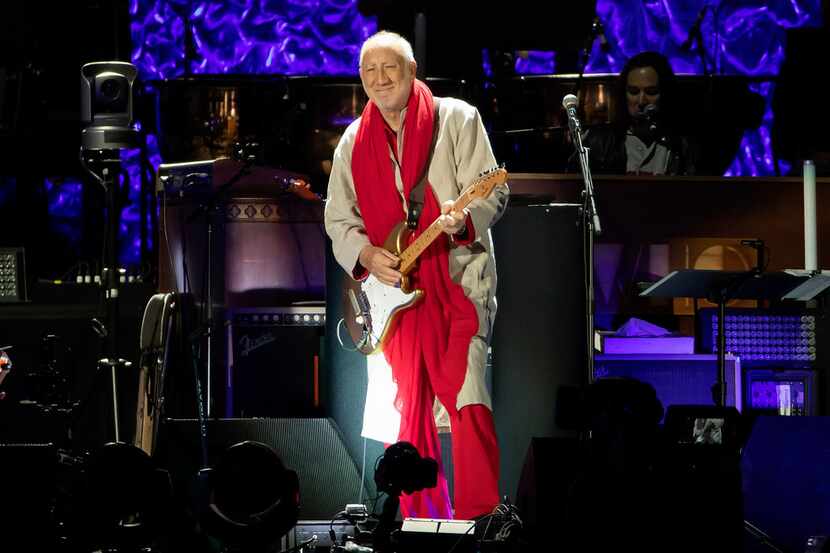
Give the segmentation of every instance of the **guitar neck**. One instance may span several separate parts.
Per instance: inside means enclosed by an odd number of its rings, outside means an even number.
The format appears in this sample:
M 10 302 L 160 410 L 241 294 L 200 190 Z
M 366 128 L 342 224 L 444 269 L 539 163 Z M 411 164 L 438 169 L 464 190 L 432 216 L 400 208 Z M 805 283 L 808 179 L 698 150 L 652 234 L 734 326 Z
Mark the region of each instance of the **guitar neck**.
M 442 232 L 437 219 L 430 224 L 400 255 L 401 262 L 399 270 L 404 275 L 408 274 L 414 267 L 418 257 L 423 253 Z M 466 188 L 454 203 L 452 211 L 460 211 L 467 207 L 474 197 L 474 188 L 471 186 Z

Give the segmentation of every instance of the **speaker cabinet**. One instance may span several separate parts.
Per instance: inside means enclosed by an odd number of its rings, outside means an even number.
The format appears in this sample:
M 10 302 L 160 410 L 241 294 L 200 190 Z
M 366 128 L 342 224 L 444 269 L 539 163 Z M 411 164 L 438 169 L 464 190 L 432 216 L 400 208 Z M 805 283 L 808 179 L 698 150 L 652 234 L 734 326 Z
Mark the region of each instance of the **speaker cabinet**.
M 511 205 L 493 229 L 495 253 L 498 271 L 498 309 L 492 341 L 494 412 L 501 462 L 500 494 L 514 497 L 526 452 L 532 437 L 567 436 L 555 423 L 556 396 L 560 387 L 580 385 L 586 380 L 586 349 L 584 275 L 582 235 L 577 223 L 579 206 L 572 204 Z

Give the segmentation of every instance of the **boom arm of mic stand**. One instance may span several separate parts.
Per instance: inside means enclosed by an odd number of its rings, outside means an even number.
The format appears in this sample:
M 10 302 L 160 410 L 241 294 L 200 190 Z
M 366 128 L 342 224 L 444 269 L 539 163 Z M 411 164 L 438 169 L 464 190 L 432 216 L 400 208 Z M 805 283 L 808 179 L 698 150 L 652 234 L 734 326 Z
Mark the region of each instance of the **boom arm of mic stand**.
M 216 208 L 221 202 L 224 197 L 232 187 L 235 184 L 249 171 L 255 161 L 248 158 L 244 163 L 231 178 L 216 189 L 205 202 L 199 205 L 188 217 L 186 222 L 190 223 L 197 219 L 203 214 L 208 214 Z

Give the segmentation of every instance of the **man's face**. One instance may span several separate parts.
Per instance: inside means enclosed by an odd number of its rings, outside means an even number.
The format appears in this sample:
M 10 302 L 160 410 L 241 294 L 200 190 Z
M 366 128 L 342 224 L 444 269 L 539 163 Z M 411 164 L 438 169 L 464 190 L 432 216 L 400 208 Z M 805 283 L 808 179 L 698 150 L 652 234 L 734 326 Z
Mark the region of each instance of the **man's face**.
M 365 91 L 368 96 L 378 107 L 382 112 L 398 112 L 406 106 L 415 76 L 416 62 L 406 62 L 398 52 L 391 48 L 377 47 L 365 52 L 360 69 L 361 80 Z
M 626 91 L 628 113 L 632 118 L 641 115 L 647 105 L 651 104 L 658 105 L 660 98 L 659 76 L 653 67 L 642 67 L 633 69 L 627 76 Z

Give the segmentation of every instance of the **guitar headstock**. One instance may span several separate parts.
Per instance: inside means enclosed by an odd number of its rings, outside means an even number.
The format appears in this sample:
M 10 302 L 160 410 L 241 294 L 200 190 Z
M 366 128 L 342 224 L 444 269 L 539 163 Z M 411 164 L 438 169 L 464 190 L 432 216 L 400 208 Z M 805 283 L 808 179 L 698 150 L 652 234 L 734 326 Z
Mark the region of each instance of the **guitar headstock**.
M 487 198 L 497 186 L 502 186 L 506 183 L 508 174 L 505 168 L 503 167 L 496 167 L 485 172 L 465 190 L 464 194 L 470 200 Z

